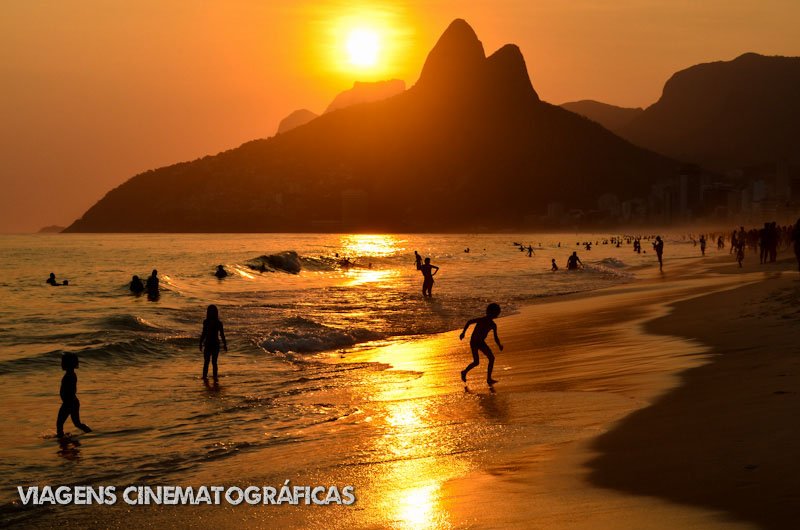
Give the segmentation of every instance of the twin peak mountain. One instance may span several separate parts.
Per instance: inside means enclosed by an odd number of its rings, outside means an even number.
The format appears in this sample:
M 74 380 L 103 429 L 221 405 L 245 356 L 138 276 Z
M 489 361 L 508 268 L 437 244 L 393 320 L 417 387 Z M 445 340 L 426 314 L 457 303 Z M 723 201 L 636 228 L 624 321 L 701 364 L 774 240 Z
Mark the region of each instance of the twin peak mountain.
M 491 230 L 520 227 L 552 201 L 590 208 L 603 193 L 613 193 L 624 199 L 643 195 L 655 181 L 674 175 L 679 163 L 635 146 L 588 119 L 540 100 L 530 81 L 525 61 L 517 46 L 506 45 L 487 57 L 473 29 L 461 19 L 450 25 L 428 55 L 417 84 L 387 99 L 349 106 L 323 114 L 305 124 L 267 139 L 256 140 L 220 154 L 139 174 L 113 190 L 66 230 L 74 232 L 187 232 L 414 231 Z

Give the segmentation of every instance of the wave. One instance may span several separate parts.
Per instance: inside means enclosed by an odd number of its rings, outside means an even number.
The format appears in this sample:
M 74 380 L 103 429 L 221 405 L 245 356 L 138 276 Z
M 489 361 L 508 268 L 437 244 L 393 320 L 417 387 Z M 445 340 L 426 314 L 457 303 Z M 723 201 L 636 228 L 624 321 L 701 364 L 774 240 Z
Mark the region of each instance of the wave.
M 68 352 L 76 354 L 81 361 L 93 361 L 117 363 L 122 362 L 142 362 L 143 357 L 150 359 L 158 357 L 167 357 L 174 352 L 174 346 L 167 346 L 173 340 L 152 340 L 141 337 L 137 337 L 130 340 L 114 342 L 78 349 L 59 349 L 26 357 L 0 361 L 0 375 L 29 370 L 51 367 L 60 367 L 61 355 Z
M 293 274 L 299 274 L 302 268 L 300 256 L 295 251 L 290 250 L 274 254 L 264 255 L 258 257 L 247 261 L 246 264 L 251 269 L 263 272 L 283 272 Z
M 135 331 L 149 332 L 164 331 L 160 327 L 138 316 L 129 314 L 120 314 L 97 319 L 98 327 L 103 330 L 112 330 Z
M 377 340 L 385 338 L 383 334 L 362 328 L 350 328 L 346 329 L 330 327 L 301 317 L 294 317 L 285 320 L 282 325 L 283 329 L 272 331 L 260 344 L 263 349 L 270 352 L 286 353 L 290 352 L 303 353 L 310 353 L 349 347 L 359 343 Z
M 603 266 L 612 268 L 617 269 L 622 269 L 628 266 L 622 261 L 616 258 L 612 257 L 608 257 L 599 261 L 598 264 Z

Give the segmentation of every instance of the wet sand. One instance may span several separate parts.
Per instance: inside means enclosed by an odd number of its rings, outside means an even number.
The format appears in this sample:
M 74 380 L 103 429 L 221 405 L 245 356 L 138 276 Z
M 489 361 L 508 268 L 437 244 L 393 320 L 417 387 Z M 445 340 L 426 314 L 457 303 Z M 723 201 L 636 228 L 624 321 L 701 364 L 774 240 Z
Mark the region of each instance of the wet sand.
M 799 323 L 800 282 L 791 262 L 760 268 L 752 264 L 741 272 L 726 257 L 706 260 L 712 270 L 698 270 L 696 260 L 670 266 L 663 277 L 652 270 L 641 271 L 642 281 L 593 293 L 542 301 L 497 322 L 506 351 L 497 353 L 494 392 L 485 386 L 485 360 L 472 372 L 466 389 L 459 380 L 459 372 L 469 361 L 468 343 L 458 341 L 458 331 L 328 359 L 342 368 L 371 362 L 376 368 L 344 390 L 318 392 L 319 403 L 352 403 L 354 413 L 320 426 L 318 440 L 237 455 L 182 478 L 181 484 L 281 484 L 287 477 L 295 484 L 354 484 L 358 501 L 352 507 L 104 507 L 69 509 L 65 526 L 122 527 L 133 524 L 159 527 L 212 526 L 382 528 L 563 528 L 790 527 L 798 514 L 797 438 L 799 362 L 795 345 Z M 33 523 L 49 527 L 60 508 Z

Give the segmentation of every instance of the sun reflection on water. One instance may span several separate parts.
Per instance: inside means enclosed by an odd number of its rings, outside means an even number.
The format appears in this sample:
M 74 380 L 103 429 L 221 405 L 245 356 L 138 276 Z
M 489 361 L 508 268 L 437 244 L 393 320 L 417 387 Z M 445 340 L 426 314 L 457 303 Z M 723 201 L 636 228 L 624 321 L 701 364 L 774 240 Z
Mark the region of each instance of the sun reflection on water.
M 388 257 L 406 249 L 400 246 L 402 241 L 391 235 L 380 235 L 350 234 L 341 237 L 341 253 L 346 256 L 369 257 Z

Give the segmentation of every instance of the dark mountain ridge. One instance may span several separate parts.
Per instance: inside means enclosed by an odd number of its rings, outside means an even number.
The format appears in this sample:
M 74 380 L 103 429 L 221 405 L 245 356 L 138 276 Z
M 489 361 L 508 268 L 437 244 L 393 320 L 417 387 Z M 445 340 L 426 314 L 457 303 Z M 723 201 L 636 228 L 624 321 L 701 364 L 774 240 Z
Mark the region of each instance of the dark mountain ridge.
M 762 55 L 747 53 L 731 61 L 721 61 L 696 65 L 676 73 L 665 84 L 661 98 L 619 131 L 621 135 L 636 144 L 669 156 L 718 170 L 725 170 L 766 163 L 800 164 L 800 58 Z
M 320 116 L 304 125 L 268 139 L 252 141 L 228 152 L 139 174 L 113 190 L 66 230 L 73 232 L 164 232 L 327 231 L 331 230 L 404 231 L 492 230 L 521 227 L 525 219 L 541 214 L 549 201 L 561 201 L 579 207 L 594 208 L 597 196 L 611 191 L 622 199 L 646 193 L 653 181 L 674 175 L 678 163 L 636 147 L 589 120 L 539 100 L 528 75 L 524 59 L 516 46 L 506 45 L 487 58 L 471 26 L 459 19 L 448 27 L 427 58 L 418 82 L 405 92 L 385 100 L 357 105 Z
M 643 112 L 643 108 L 629 108 L 616 106 L 593 100 L 581 100 L 579 101 L 563 103 L 560 106 L 565 109 L 585 117 L 600 124 L 609 130 L 615 133 L 632 122 L 637 117 Z

